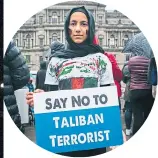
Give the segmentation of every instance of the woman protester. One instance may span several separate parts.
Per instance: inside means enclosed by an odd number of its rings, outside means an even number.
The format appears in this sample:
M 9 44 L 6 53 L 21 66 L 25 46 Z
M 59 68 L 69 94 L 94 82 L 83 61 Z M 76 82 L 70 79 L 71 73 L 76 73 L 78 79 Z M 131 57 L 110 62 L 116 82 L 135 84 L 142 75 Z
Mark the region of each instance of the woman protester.
M 56 85 L 58 90 L 67 90 L 87 88 L 107 86 L 108 85 L 114 84 L 114 82 L 112 70 L 112 66 L 108 58 L 104 54 L 104 50 L 98 45 L 93 43 L 94 38 L 95 34 L 95 24 L 94 19 L 90 12 L 89 12 L 83 7 L 79 7 L 77 8 L 73 8 L 69 13 L 66 18 L 64 27 L 66 40 L 67 41 L 67 45 L 64 51 L 56 51 L 52 56 L 47 69 L 45 84 Z M 64 153 L 61 153 L 62 155 L 76 157 L 84 157 L 96 155 L 101 154 L 106 152 L 106 148 L 98 148 L 100 149 L 95 149 L 80 151 L 76 151 Z M 33 93 L 27 93 L 27 102 L 33 105 Z M 41 90 L 36 90 L 35 93 L 43 92 Z
M 130 80 L 130 100 L 132 105 L 132 109 L 134 117 L 133 130 L 133 135 L 139 130 L 144 123 L 148 117 L 153 105 L 154 101 L 154 99 L 152 95 L 152 85 L 149 84 L 147 80 L 147 76 L 148 68 L 150 60 L 148 58 L 141 56 L 135 56 L 130 58 L 128 65 L 129 70 L 131 75 Z

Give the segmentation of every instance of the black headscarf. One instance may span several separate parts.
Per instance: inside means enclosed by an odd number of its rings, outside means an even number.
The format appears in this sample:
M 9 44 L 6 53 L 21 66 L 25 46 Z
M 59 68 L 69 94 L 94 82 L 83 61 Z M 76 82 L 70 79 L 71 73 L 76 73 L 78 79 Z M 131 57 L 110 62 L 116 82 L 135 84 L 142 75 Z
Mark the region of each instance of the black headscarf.
M 104 53 L 104 50 L 98 45 L 93 44 L 93 42 L 95 34 L 95 23 L 94 19 L 92 15 L 89 11 L 86 10 L 84 6 L 81 7 L 73 8 L 68 14 L 65 20 L 64 28 L 65 32 L 66 42 L 67 40 L 66 49 L 63 51 L 56 51 L 53 55 L 53 57 L 66 58 L 66 59 L 71 58 L 79 57 L 83 57 L 89 54 L 102 53 Z M 86 40 L 82 43 L 81 44 L 77 44 L 74 42 L 72 40 L 69 34 L 69 24 L 71 15 L 75 12 L 81 12 L 85 14 L 88 20 L 89 29 L 88 32 L 88 36 Z

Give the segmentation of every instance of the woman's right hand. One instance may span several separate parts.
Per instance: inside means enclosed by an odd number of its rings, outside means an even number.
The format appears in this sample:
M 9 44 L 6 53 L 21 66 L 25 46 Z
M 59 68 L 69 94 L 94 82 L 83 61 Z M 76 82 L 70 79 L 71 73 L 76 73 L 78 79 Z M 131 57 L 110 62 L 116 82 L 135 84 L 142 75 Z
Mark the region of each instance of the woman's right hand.
M 26 95 L 26 100 L 28 105 L 33 106 L 34 106 L 33 94 L 35 93 L 39 93 L 44 92 L 44 90 L 38 89 L 37 89 L 33 92 L 28 92 Z

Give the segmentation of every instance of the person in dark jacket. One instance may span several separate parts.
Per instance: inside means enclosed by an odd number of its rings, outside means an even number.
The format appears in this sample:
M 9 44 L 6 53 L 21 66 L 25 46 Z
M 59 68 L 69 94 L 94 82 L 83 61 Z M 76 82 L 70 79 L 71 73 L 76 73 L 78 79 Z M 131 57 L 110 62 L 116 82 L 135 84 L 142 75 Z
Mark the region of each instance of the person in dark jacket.
M 46 73 L 47 65 L 46 61 L 42 61 L 40 64 L 40 70 L 38 70 L 36 78 L 36 89 L 43 89 L 41 90 L 47 91 L 47 88 L 45 84 L 44 85 Z
M 25 86 L 28 82 L 30 77 L 28 66 L 27 66 L 24 58 L 18 48 L 16 47 L 14 42 L 12 41 L 11 41 L 6 51 L 6 53 L 4 57 L 4 73 L 3 77 L 4 83 L 4 93 L 3 91 L 4 97 L 4 101 L 8 111 L 12 119 L 18 128 L 23 132 L 24 132 L 24 129 L 22 125 L 21 124 L 21 119 L 16 99 L 14 92 L 16 90 L 20 89 Z
M 50 54 L 49 61 L 42 61 L 40 64 L 40 69 L 37 73 L 36 80 L 36 89 L 41 89 L 45 91 L 52 91 L 57 90 L 57 87 L 55 86 L 49 85 L 44 83 L 45 81 L 46 73 L 48 64 L 51 59 L 51 56 L 57 51 L 63 51 L 65 48 L 64 44 L 60 43 L 59 41 L 55 41 L 54 43 L 53 41 L 50 47 L 50 51 L 49 56 Z
M 122 79 L 123 81 L 126 85 L 124 94 L 124 98 L 125 104 L 124 103 L 125 113 L 125 120 L 126 130 L 126 134 L 127 136 L 131 135 L 132 131 L 131 132 L 132 117 L 132 105 L 130 101 L 130 73 L 128 67 L 128 62 L 124 64 L 122 71 L 123 75 L 123 79 Z
M 143 56 L 135 56 L 131 58 L 130 59 L 128 65 L 129 70 L 131 75 L 130 80 L 130 99 L 132 106 L 132 111 L 134 116 L 133 131 L 133 135 L 139 130 L 147 118 L 150 112 L 153 105 L 154 100 L 152 94 L 152 85 L 148 83 L 147 78 L 149 62 L 151 60 Z

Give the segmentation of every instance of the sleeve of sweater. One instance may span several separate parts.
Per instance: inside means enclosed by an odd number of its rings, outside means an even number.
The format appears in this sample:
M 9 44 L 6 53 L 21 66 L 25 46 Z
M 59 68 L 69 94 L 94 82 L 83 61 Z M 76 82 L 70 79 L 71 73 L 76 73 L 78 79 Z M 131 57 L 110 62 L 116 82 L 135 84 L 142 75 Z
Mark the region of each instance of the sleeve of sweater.
M 15 45 L 13 42 L 11 42 L 6 52 L 4 59 L 4 61 L 9 68 L 12 81 L 14 89 L 15 90 L 19 89 L 23 87 L 28 83 L 30 76 L 30 74 L 29 69 L 23 56 L 20 51 Z

